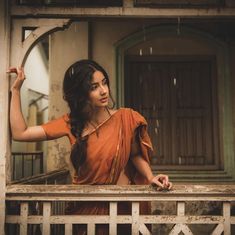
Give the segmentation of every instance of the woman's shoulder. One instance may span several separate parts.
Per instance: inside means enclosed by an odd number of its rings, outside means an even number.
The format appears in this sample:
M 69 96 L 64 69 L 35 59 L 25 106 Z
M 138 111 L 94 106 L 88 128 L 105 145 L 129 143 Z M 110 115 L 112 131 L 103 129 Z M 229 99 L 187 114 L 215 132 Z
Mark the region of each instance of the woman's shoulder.
M 143 122 L 145 123 L 146 121 L 144 117 L 137 111 L 131 108 L 121 107 L 123 108 L 120 108 L 116 111 L 118 112 L 123 116 L 128 119 L 136 122 Z
M 131 108 L 122 107 L 116 110 L 119 111 L 119 112 L 128 114 L 133 115 L 141 115 L 139 112 Z

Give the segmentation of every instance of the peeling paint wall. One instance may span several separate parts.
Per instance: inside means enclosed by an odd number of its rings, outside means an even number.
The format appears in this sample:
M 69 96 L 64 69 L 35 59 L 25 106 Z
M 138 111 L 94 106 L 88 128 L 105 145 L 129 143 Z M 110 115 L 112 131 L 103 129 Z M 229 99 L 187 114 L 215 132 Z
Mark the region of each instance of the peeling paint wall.
M 49 69 L 50 84 L 49 85 L 50 89 L 49 94 L 49 120 L 59 117 L 68 112 L 67 105 L 63 99 L 62 85 L 65 71 L 71 64 L 78 60 L 88 58 L 88 22 L 79 22 L 77 23 L 73 23 L 68 29 L 54 33 L 50 36 Z M 47 158 L 47 172 L 65 167 L 70 167 L 69 154 L 70 156 L 70 144 L 67 138 L 66 137 L 57 140 L 49 141 L 48 145 Z

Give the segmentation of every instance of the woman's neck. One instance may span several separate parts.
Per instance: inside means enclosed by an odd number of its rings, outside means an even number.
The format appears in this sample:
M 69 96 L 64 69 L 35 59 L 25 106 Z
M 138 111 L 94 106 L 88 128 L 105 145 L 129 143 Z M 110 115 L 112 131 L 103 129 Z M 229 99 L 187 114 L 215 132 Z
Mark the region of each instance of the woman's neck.
M 91 117 L 90 122 L 94 125 L 98 125 L 105 121 L 106 119 L 110 117 L 110 113 L 107 107 L 101 107 L 103 108 L 98 108 L 94 109 Z

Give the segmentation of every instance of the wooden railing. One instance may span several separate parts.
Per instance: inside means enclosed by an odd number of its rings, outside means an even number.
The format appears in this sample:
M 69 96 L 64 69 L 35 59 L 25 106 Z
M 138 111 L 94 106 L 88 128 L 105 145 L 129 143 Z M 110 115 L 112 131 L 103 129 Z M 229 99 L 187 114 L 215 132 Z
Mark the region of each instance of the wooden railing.
M 8 204 L 15 202 L 19 203 L 19 213 L 13 215 L 9 213 L 6 214 L 6 225 L 19 224 L 19 235 L 26 235 L 30 224 L 40 224 L 41 234 L 46 235 L 50 235 L 50 225 L 63 225 L 63 234 L 68 235 L 72 235 L 73 224 L 87 224 L 87 233 L 90 235 L 95 235 L 95 224 L 109 224 L 109 233 L 112 235 L 117 235 L 117 224 L 131 224 L 132 228 L 132 235 L 136 235 L 140 232 L 147 235 L 151 234 L 146 225 L 147 224 L 168 224 L 172 226 L 168 234 L 172 235 L 181 234 L 194 234 L 188 225 L 214 225 L 212 235 L 222 234 L 227 235 L 232 235 L 231 225 L 235 225 L 235 216 L 230 212 L 235 199 L 235 185 L 175 185 L 173 191 L 157 191 L 151 186 L 108 186 L 62 185 L 58 186 L 50 185 L 12 185 L 7 187 L 6 200 Z M 68 202 L 71 201 L 109 201 L 109 215 L 68 215 L 52 213 L 53 202 Z M 164 203 L 175 202 L 177 210 L 173 216 L 166 213 L 159 215 L 140 215 L 139 210 L 139 203 L 142 201 L 148 201 L 160 203 Z M 185 205 L 190 202 L 202 203 L 217 202 L 222 204 L 222 214 L 198 215 L 187 214 Z M 121 201 L 128 201 L 132 203 L 132 211 L 131 215 L 117 215 L 117 203 Z M 29 211 L 31 202 L 42 203 L 42 213 L 33 215 Z
M 13 164 L 13 168 L 12 172 L 15 173 L 12 175 L 12 179 L 15 180 L 23 178 L 27 176 L 32 176 L 39 173 L 43 173 L 43 152 L 41 151 L 38 151 L 34 152 L 12 152 Z M 38 161 L 38 172 L 35 171 L 35 166 L 37 162 L 35 161 Z M 26 170 L 30 172 L 26 175 Z M 26 165 L 26 161 L 28 161 L 27 167 Z
M 45 173 L 39 174 L 33 176 L 27 177 L 17 180 L 12 181 L 11 184 L 44 184 L 46 185 L 51 184 L 55 185 L 62 184 L 66 184 L 72 180 L 69 181 L 69 170 L 67 169 L 60 169 L 58 170 L 57 170 Z

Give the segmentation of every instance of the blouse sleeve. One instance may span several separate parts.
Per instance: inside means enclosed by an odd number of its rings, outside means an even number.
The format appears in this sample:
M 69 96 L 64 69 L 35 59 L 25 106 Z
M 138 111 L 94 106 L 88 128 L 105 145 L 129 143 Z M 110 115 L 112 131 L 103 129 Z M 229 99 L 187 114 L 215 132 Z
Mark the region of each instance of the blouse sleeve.
M 131 109 L 130 112 L 130 119 L 129 121 L 132 134 L 132 145 L 134 141 L 134 144 L 135 148 L 133 152 L 138 151 L 143 159 L 150 164 L 150 158 L 152 154 L 153 149 L 151 141 L 147 131 L 147 123 L 145 119 L 142 115 L 135 111 Z M 132 162 L 130 161 L 127 168 L 128 173 L 127 173 L 130 177 L 131 181 L 135 184 L 146 184 L 148 183 L 146 178 L 142 176 L 142 174 L 136 170 Z
M 44 130 L 45 134 L 46 134 L 47 140 L 50 140 L 58 138 L 65 136 L 68 136 L 70 130 L 68 121 L 69 119 L 67 114 L 66 114 L 61 117 L 53 120 L 41 125 Z
M 143 116 L 137 112 L 133 110 L 131 110 L 131 116 L 133 120 L 132 123 L 133 127 L 133 139 L 135 142 L 136 140 L 139 145 L 139 147 L 141 151 L 142 157 L 149 163 L 150 163 L 150 159 L 149 159 L 152 153 L 153 149 L 152 144 L 150 138 L 148 134 L 147 127 L 147 122 Z M 135 137 L 135 140 L 134 139 Z

